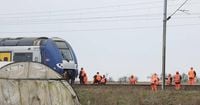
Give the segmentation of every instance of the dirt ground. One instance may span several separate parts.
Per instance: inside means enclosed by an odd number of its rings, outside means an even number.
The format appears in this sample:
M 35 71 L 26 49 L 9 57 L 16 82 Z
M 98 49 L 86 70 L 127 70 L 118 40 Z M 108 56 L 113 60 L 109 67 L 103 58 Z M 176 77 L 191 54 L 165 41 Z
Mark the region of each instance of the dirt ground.
M 151 90 L 146 88 L 124 87 L 118 87 L 94 86 L 96 87 L 88 86 L 84 86 L 80 87 L 74 87 L 74 88 L 78 95 L 81 103 L 83 105 L 200 105 L 200 91 L 196 90 L 182 90 L 178 91 L 174 90 L 168 90 L 162 91 L 160 90 L 156 92 L 152 92 Z

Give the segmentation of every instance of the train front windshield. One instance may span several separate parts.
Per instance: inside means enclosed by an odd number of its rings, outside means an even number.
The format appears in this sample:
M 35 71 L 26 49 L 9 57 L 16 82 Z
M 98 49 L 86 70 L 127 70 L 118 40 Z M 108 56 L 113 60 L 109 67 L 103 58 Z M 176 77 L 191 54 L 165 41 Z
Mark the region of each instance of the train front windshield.
M 73 60 L 72 57 L 69 47 L 65 44 L 67 43 L 61 41 L 57 41 L 56 44 L 61 52 L 63 59 L 67 60 L 70 61 L 68 60 Z

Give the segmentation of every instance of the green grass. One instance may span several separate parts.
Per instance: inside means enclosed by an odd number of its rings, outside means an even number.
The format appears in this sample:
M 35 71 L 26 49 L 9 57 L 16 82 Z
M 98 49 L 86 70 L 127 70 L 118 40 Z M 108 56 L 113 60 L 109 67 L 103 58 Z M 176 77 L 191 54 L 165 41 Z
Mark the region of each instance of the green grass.
M 200 105 L 200 91 L 186 91 L 182 90 L 180 91 L 170 90 L 153 92 L 149 89 L 140 88 L 124 87 L 108 87 L 100 86 L 90 87 L 85 86 L 81 87 L 76 87 L 74 88 L 78 95 L 80 99 L 81 104 L 84 105 Z

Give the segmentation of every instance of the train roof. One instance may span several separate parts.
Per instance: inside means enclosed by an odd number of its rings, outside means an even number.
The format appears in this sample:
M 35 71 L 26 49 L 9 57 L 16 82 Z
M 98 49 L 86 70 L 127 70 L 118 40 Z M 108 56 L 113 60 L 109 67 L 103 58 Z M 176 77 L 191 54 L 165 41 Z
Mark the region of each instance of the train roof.
M 40 44 L 49 38 L 46 37 L 19 37 L 15 38 L 0 38 L 0 46 L 37 46 L 42 45 Z

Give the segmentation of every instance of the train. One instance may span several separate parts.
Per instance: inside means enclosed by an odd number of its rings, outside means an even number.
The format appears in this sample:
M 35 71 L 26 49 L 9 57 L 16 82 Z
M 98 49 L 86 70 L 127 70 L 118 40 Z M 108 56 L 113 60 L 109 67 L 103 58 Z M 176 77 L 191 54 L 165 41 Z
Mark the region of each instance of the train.
M 69 43 L 63 39 L 55 37 L 51 38 L 45 37 L 18 37 L 16 38 L 0 38 L 0 65 L 1 67 L 12 62 L 38 62 L 48 66 L 49 67 L 61 75 L 67 74 L 67 80 L 72 84 L 74 83 L 75 79 L 78 75 L 78 64 L 76 56 L 74 51 Z

